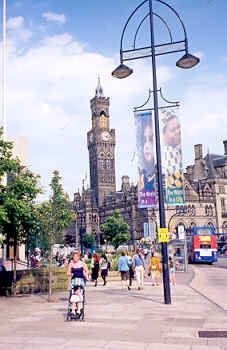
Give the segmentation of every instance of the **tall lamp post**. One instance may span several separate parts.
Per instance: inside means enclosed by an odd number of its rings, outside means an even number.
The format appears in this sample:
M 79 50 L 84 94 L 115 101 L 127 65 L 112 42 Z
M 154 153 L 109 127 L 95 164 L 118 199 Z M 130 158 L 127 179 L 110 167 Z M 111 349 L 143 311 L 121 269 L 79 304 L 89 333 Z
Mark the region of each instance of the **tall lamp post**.
M 188 42 L 185 27 L 178 13 L 168 4 L 161 0 L 144 0 L 130 15 L 124 27 L 121 38 L 120 45 L 120 65 L 112 72 L 112 76 L 120 79 L 125 78 L 132 74 L 134 71 L 123 63 L 126 61 L 151 57 L 152 61 L 153 87 L 153 94 L 154 116 L 155 124 L 156 146 L 157 172 L 157 177 L 159 200 L 160 229 L 166 227 L 165 219 L 164 200 L 162 185 L 162 177 L 161 154 L 159 124 L 157 87 L 156 62 L 156 56 L 178 52 L 184 52 L 184 55 L 175 64 L 180 68 L 187 69 L 193 67 L 200 62 L 198 58 L 190 54 L 188 50 Z M 164 19 L 153 11 L 153 2 L 155 1 L 167 8 L 174 14 L 182 30 L 183 36 L 183 40 L 174 40 L 170 27 Z M 127 27 L 131 20 L 134 20 L 138 10 L 148 5 L 148 12 L 142 19 L 139 24 L 135 33 L 132 49 L 123 50 L 123 45 Z M 165 304 L 170 304 L 171 302 L 169 279 L 168 258 L 167 243 L 163 241 L 162 246 L 163 268 L 164 300 Z M 166 28 L 169 35 L 169 41 L 163 44 L 156 44 L 154 37 L 154 17 L 157 17 Z M 149 45 L 142 47 L 137 47 L 137 36 L 139 31 L 147 19 L 149 20 L 150 34 L 150 41 Z
M 3 136 L 3 140 L 6 141 L 7 140 L 6 123 L 6 0 L 2 0 L 3 7 L 2 8 L 2 120 Z

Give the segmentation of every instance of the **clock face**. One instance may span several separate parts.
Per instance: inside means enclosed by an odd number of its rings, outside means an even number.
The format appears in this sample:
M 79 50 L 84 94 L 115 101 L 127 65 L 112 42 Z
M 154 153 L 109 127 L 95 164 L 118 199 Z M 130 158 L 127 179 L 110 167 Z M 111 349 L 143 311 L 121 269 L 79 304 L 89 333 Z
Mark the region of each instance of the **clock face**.
M 103 132 L 101 135 L 103 141 L 109 141 L 111 137 L 109 133 L 107 132 Z
M 94 137 L 92 132 L 89 137 L 90 142 L 93 142 Z

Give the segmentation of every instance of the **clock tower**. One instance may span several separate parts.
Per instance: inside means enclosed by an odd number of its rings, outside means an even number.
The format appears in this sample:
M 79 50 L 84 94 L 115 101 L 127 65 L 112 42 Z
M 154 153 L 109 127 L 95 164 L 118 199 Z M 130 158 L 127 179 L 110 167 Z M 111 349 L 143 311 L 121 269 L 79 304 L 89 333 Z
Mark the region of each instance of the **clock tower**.
M 112 192 L 116 192 L 115 167 L 115 129 L 109 129 L 109 97 L 105 97 L 100 83 L 100 79 L 98 79 L 98 84 L 95 93 L 95 97 L 90 102 L 92 118 L 92 128 L 87 134 L 87 140 L 89 155 L 90 177 L 90 185 L 95 197 L 96 202 L 99 208 L 103 204 L 104 198 L 106 195 Z

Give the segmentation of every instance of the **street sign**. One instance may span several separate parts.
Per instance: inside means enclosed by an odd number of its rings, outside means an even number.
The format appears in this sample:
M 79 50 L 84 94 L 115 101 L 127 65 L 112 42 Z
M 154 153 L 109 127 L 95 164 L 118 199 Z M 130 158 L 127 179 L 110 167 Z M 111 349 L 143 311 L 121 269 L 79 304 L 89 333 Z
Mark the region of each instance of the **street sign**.
M 169 238 L 168 232 L 168 228 L 159 228 L 158 231 L 158 236 L 159 242 L 168 242 Z

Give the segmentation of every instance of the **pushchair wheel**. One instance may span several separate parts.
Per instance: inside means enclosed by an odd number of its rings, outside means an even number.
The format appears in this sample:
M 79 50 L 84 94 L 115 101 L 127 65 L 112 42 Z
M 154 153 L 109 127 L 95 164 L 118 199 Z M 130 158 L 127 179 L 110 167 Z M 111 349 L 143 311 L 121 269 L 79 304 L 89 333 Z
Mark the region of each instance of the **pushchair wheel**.
M 80 317 L 80 321 L 84 321 L 84 316 L 85 318 L 84 311 L 82 311 Z

